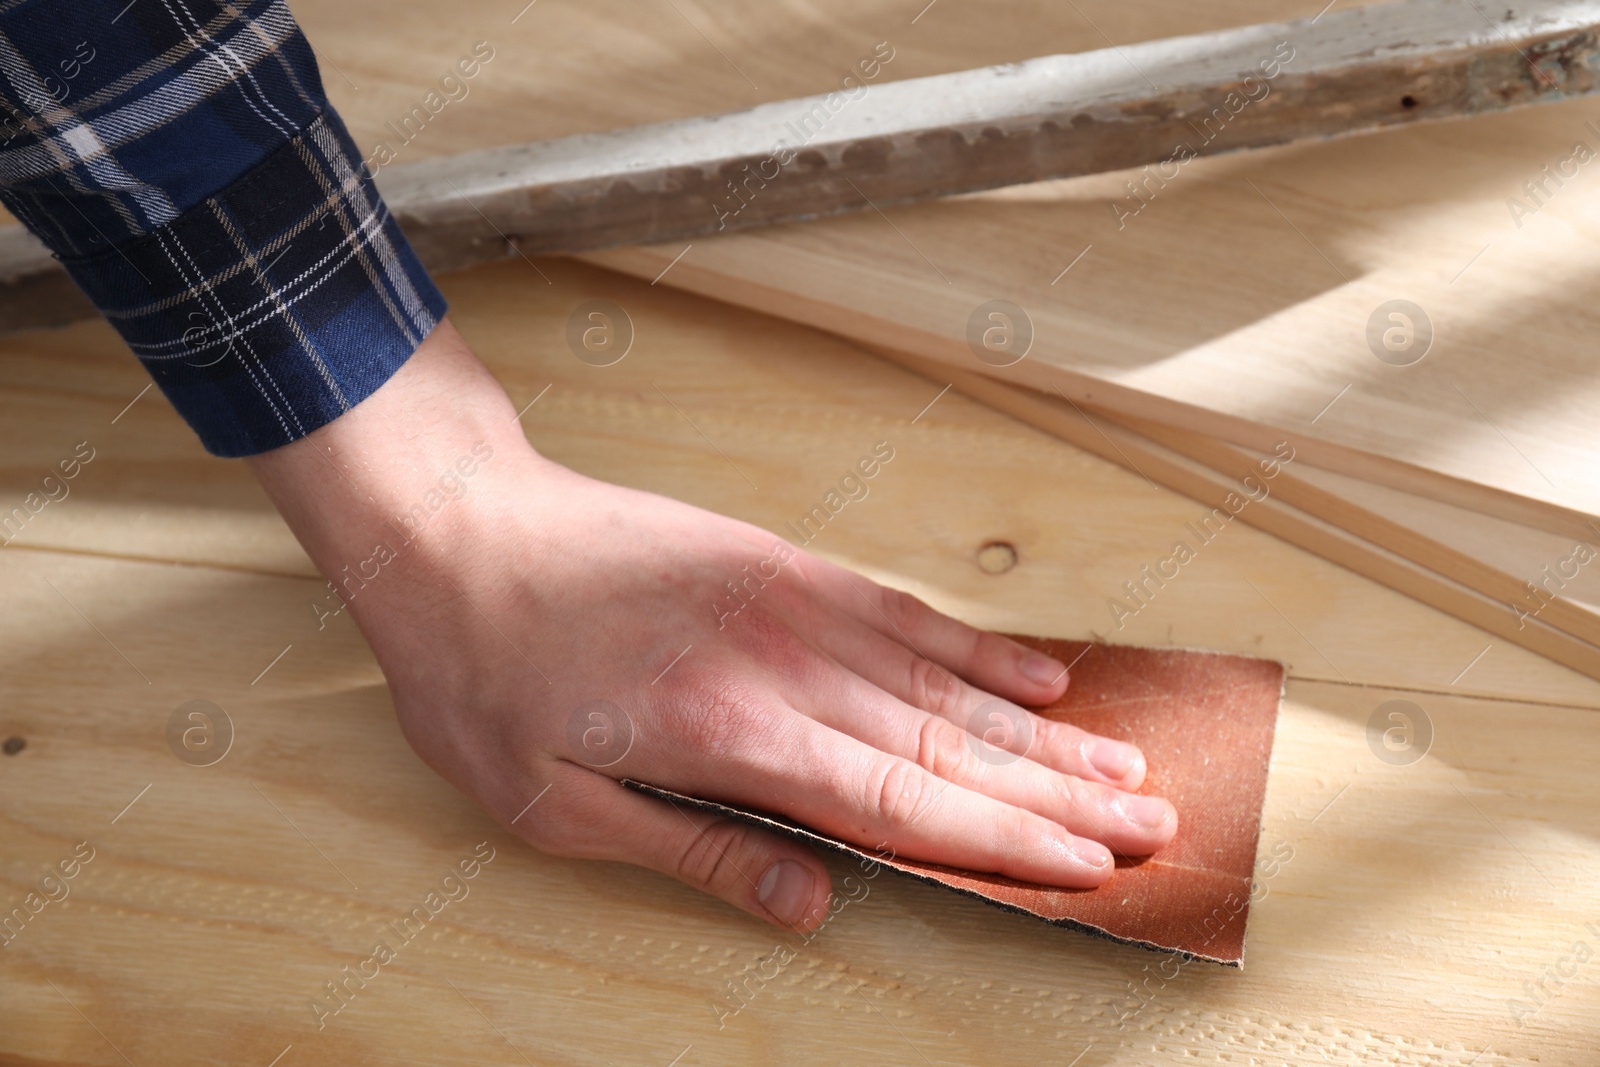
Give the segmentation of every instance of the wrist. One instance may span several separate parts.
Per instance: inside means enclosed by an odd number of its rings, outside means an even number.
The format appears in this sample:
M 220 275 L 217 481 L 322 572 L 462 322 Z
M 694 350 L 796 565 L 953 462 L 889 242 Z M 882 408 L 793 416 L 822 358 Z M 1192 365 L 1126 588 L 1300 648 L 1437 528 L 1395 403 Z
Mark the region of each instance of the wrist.
M 493 527 L 508 495 L 492 487 L 514 480 L 526 486 L 561 469 L 538 456 L 526 440 L 508 397 L 446 319 L 393 377 L 361 404 L 301 440 L 249 459 L 255 474 L 339 599 L 349 605 L 359 621 L 386 603 L 448 590 L 453 575 L 465 564 L 458 546 L 480 542 L 473 532 Z

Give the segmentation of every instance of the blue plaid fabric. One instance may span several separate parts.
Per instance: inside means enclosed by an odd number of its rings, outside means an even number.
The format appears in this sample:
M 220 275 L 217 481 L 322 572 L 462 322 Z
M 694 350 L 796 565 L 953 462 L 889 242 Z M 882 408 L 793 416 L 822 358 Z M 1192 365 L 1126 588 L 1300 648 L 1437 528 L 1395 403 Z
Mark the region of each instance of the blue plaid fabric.
M 210 452 L 230 457 L 258 453 L 297 439 L 340 416 L 384 384 L 442 318 L 446 304 L 389 214 L 344 126 L 326 100 L 312 50 L 281 0 L 0 0 L 0 200 L 47 244 L 128 344 Z

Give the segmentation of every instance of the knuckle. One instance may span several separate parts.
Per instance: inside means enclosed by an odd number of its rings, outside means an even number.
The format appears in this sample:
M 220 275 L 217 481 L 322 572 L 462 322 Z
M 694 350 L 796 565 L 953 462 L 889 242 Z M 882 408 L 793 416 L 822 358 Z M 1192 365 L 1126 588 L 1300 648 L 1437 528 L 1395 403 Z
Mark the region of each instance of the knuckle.
M 770 722 L 765 704 L 756 688 L 747 680 L 730 671 L 686 672 L 686 684 L 662 698 L 658 721 L 665 734 L 681 746 L 701 754 L 711 761 L 728 759 L 746 747 Z
M 796 555 L 777 565 L 779 569 L 774 577 L 765 579 L 764 596 L 770 596 L 772 602 L 787 609 L 803 607 L 815 600 L 810 584 L 801 572 L 800 557 Z
M 1061 809 L 1067 811 L 1079 811 L 1079 780 L 1074 776 L 1066 774 L 1056 774 L 1050 783 L 1051 792 L 1054 794 L 1052 798 Z
M 780 619 L 758 603 L 752 603 L 742 610 L 736 626 L 730 625 L 729 631 L 737 645 L 751 655 L 761 658 L 770 650 L 780 649 L 789 635 Z
M 1048 718 L 1032 711 L 1027 711 L 1028 721 L 1032 731 L 1026 756 L 1061 773 L 1076 774 L 1095 774 L 1090 756 L 1092 736 L 1075 726 Z
M 878 819 L 890 829 L 904 829 L 913 825 L 923 817 L 932 799 L 929 776 L 920 766 L 902 759 L 893 758 L 886 761 L 877 775 L 873 795 L 868 799 Z
M 1065 810 L 1073 812 L 1095 821 L 1104 807 L 1104 795 L 1100 787 L 1070 774 L 1059 774 L 1056 780 L 1056 788 L 1059 800 Z
M 958 713 L 965 686 L 950 672 L 926 657 L 914 654 L 909 664 L 908 694 L 913 705 L 938 716 L 949 718 Z
M 1013 661 L 1013 643 L 1008 639 L 967 625 L 957 620 L 952 620 L 951 632 L 960 638 L 954 642 L 958 646 L 957 657 L 966 670 L 985 668 L 998 669 Z
M 916 597 L 901 590 L 888 587 L 881 587 L 880 605 L 885 614 L 896 627 L 906 630 L 915 629 L 929 609 Z
M 735 855 L 744 836 L 744 829 L 726 821 L 718 821 L 704 827 L 690 839 L 688 846 L 677 858 L 672 872 L 675 877 L 691 887 L 714 892 L 727 886 L 732 879 L 741 877 Z
M 566 858 L 585 858 L 590 835 L 571 823 L 563 820 L 543 822 L 522 832 L 522 838 L 539 851 L 549 855 Z
M 1032 851 L 1040 845 L 1044 836 L 1041 832 L 1042 818 L 1021 808 L 1005 805 L 997 815 L 997 840 L 1007 850 L 1019 850 Z
M 965 731 L 942 719 L 930 716 L 921 725 L 918 732 L 916 764 L 938 778 L 954 781 L 965 776 L 970 766 L 968 762 L 970 752 Z
M 1092 767 L 1090 756 L 1092 736 L 1078 727 L 1030 712 L 1034 735 L 1034 742 L 1042 752 L 1048 754 L 1070 766 Z
M 523 819 L 513 828 L 523 840 L 542 853 L 563 858 L 589 858 L 595 855 L 595 836 L 590 826 L 589 813 L 575 809 L 562 798 L 552 796 L 537 819 Z
M 784 676 L 804 671 L 814 656 L 810 647 L 794 630 L 784 618 L 765 606 L 757 605 L 748 610 L 737 626 L 729 626 L 736 647 L 747 657 L 768 670 Z

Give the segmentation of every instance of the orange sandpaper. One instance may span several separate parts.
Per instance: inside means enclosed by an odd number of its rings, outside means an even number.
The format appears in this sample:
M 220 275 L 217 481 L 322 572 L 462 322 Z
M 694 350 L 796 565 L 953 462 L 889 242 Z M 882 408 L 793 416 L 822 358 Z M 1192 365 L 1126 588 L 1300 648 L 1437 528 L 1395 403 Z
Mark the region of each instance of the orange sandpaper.
M 1284 684 L 1284 667 L 1277 662 L 1241 656 L 1186 650 L 1156 649 L 1017 636 L 1017 640 L 1070 664 L 1070 684 L 1061 701 L 1037 710 L 1040 715 L 1139 746 L 1147 758 L 1148 776 L 1140 792 L 1167 797 L 1180 815 L 1176 839 L 1154 856 L 1135 860 L 1118 856 L 1112 879 L 1093 890 L 1060 889 L 895 857 L 853 846 L 778 816 L 693 798 L 638 783 L 627 783 L 664 799 L 761 825 L 782 834 L 879 863 L 898 872 L 1058 925 L 1154 950 L 1241 967 L 1258 839 L 1276 718 Z

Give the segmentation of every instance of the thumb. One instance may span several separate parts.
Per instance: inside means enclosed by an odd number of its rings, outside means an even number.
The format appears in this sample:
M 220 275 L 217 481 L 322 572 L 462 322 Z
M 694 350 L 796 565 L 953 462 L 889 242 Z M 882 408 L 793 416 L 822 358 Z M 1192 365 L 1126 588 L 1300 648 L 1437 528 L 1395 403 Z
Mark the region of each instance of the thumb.
M 541 831 L 529 826 L 526 837 L 535 847 L 564 856 L 627 862 L 663 873 L 781 927 L 804 931 L 819 925 L 827 915 L 831 883 L 826 867 L 810 849 L 747 824 L 684 807 L 631 790 L 610 778 L 571 764 L 563 764 L 551 791 Z

